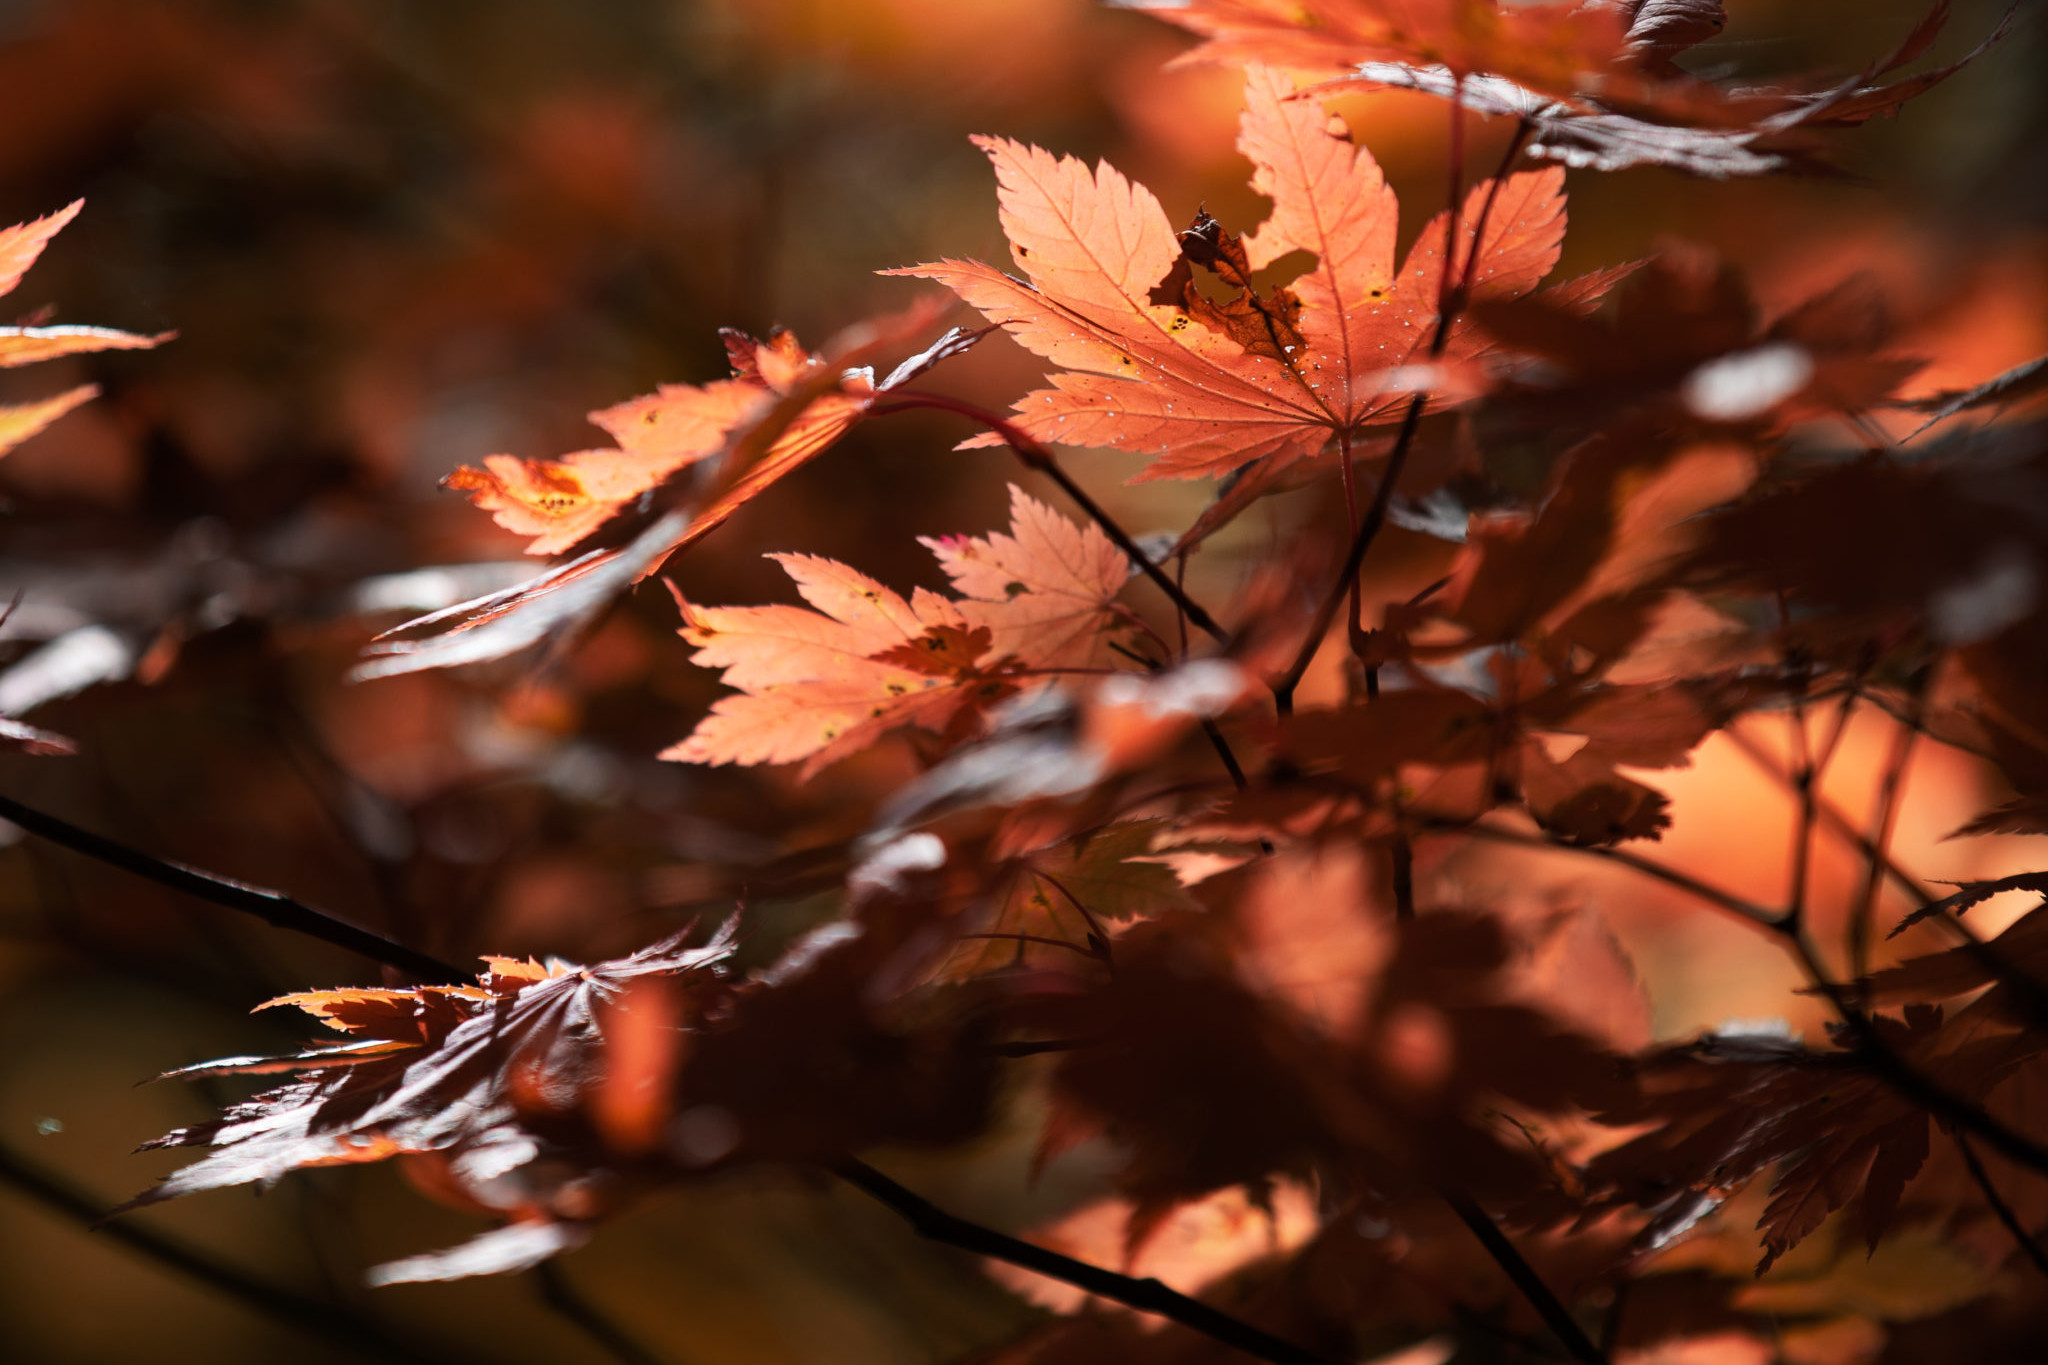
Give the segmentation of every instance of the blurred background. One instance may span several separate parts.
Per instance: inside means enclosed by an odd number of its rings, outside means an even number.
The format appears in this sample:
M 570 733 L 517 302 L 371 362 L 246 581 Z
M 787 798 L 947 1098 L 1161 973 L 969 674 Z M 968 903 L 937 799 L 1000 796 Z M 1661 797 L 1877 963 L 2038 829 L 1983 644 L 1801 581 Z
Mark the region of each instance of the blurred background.
M 287 891 L 460 961 L 480 951 L 593 959 L 640 945 L 751 890 L 761 952 L 830 909 L 777 859 L 833 838 L 905 765 L 883 750 L 798 785 L 788 772 L 684 769 L 655 761 L 720 691 L 690 664 L 665 593 L 637 593 L 556 671 L 343 681 L 368 634 L 400 621 L 422 586 L 381 576 L 478 561 L 478 584 L 505 583 L 520 543 L 435 482 L 490 452 L 543 457 L 602 443 L 582 414 L 668 383 L 722 375 L 717 327 L 791 327 L 809 343 L 927 287 L 872 272 L 948 254 L 1008 263 L 977 131 L 1112 160 L 1185 220 L 1199 204 L 1241 228 L 1262 216 L 1233 147 L 1239 81 L 1228 71 L 1161 69 L 1188 40 L 1146 16 L 1074 0 L 438 0 L 4 0 L 0 18 L 0 223 L 87 203 L 4 308 L 178 337 L 164 348 L 0 374 L 0 402 L 92 379 L 106 394 L 0 461 L 0 596 L 22 598 L 0 632 L 0 707 L 79 740 L 76 758 L 0 757 L 0 790 L 160 854 Z M 1864 268 L 1882 278 L 1929 390 L 1969 383 L 2048 350 L 2048 29 L 2030 9 L 2001 48 L 1894 119 L 1837 137 L 1842 179 L 1709 184 L 1658 171 L 1573 176 L 1566 274 L 1638 256 L 1669 235 L 1704 241 L 1751 268 L 1764 299 L 1786 304 Z M 283 990 L 376 982 L 376 969 L 37 844 L 6 827 L 0 850 L 0 1154 L 106 1208 L 176 1163 L 129 1149 L 234 1097 L 224 1086 L 135 1083 L 201 1057 L 291 1047 L 303 1031 L 250 1007 Z M 856 1199 L 794 1177 L 750 1176 L 672 1196 L 610 1227 L 560 1273 L 663 1362 L 932 1362 L 965 1359 L 1016 1334 L 1036 1311 Z M 147 1211 L 134 1221 L 276 1285 L 355 1306 L 443 1361 L 607 1359 L 531 1276 L 365 1292 L 361 1267 L 472 1231 L 383 1168 L 298 1174 L 267 1195 L 230 1191 Z M 790 600 L 766 550 L 797 550 L 844 559 L 901 590 L 943 581 L 914 537 L 1000 527 L 1013 470 L 1002 451 L 952 452 L 963 425 L 924 415 L 877 420 L 759 501 L 671 570 L 696 601 Z M 0 1180 L 0 1355 L 11 1361 L 358 1359 L 113 1241 Z M 1638 883 L 1548 862 L 1436 868 L 1463 895 L 1583 900 L 1605 915 L 1634 954 L 1667 1037 L 1732 1018 L 1807 1013 L 1775 951 Z M 1737 748 L 1719 741 L 1669 781 L 1678 820 L 1662 854 L 1766 898 L 1781 884 L 1790 805 Z M 1888 51 L 1921 15 L 1921 0 L 1732 0 L 1728 33 L 1687 60 L 1697 72 L 1843 74 Z M 1011 1135 L 922 1167 L 921 1186 L 966 1212 L 1013 1224 L 1072 1202 L 1089 1186 L 1085 1159 L 1027 1192 L 1028 1096 Z M 1929 745 L 1914 768 L 1897 848 L 1926 877 L 2012 870 L 2015 840 L 1940 841 L 1980 804 L 1974 767 Z M 1446 122 L 1440 102 L 1381 94 L 1340 106 L 1402 194 L 1408 234 L 1438 205 Z M 1195 562 L 1201 591 L 1224 599 L 1249 555 L 1332 514 L 1328 489 L 1267 504 Z M 1137 532 L 1184 527 L 1210 496 L 1208 485 L 1121 486 L 1132 461 L 1077 453 L 1070 465 Z M 930 382 L 1000 408 L 1040 374 L 1036 360 L 997 337 Z M 1889 735 L 1874 718 L 1853 728 L 1831 794 L 1862 812 Z M 1384 592 L 1435 578 L 1449 548 L 1403 531 L 1386 539 Z M 1962 0 L 1933 59 L 1959 56 L 1997 21 L 1998 0 Z M 1819 866 L 1824 903 L 1857 875 L 1844 857 Z M 1475 128 L 1477 165 L 1506 132 Z

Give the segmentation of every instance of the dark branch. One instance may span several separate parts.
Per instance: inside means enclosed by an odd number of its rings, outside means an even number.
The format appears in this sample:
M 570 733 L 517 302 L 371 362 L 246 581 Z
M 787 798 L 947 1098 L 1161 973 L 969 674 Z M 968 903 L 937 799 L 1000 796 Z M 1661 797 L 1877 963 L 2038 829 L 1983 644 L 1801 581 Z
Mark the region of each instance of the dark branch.
M 1607 1365 L 1607 1358 L 1493 1220 L 1470 1196 L 1461 1191 L 1446 1190 L 1442 1196 L 1575 1359 L 1585 1365 Z
M 1759 927 L 1778 928 L 1778 917 L 1769 909 L 1684 873 L 1628 851 L 1605 846 L 1576 844 L 1559 839 L 1485 824 L 1459 825 L 1450 821 L 1432 826 L 1502 843 L 1576 853 L 1615 862 L 1666 883 Z
M 468 974 L 441 960 L 302 903 L 275 890 L 253 886 L 148 855 L 0 795 L 0 816 L 33 834 L 91 858 L 209 902 L 258 917 L 274 927 L 310 936 L 408 973 L 425 982 L 457 983 L 468 979 Z
M 621 1365 L 664 1365 L 660 1358 L 625 1333 L 582 1295 L 555 1260 L 542 1263 L 534 1272 L 545 1303 L 582 1332 Z
M 899 1215 L 924 1237 L 1038 1273 L 1143 1312 L 1158 1315 L 1272 1365 L 1332 1365 L 1332 1363 L 1152 1279 L 1139 1279 L 1109 1271 L 949 1214 L 864 1162 L 849 1157 L 834 1165 L 833 1172 Z
M 1828 975 L 1797 922 L 1774 915 L 1762 907 L 1685 874 L 1621 850 L 1570 844 L 1475 823 L 1467 828 L 1472 835 L 1522 845 L 1564 849 L 1618 862 L 1664 881 L 1769 932 L 1797 958 L 1813 990 L 1824 997 L 1855 1039 L 1858 1054 L 1897 1094 L 1942 1120 L 1975 1134 L 2007 1158 L 2031 1170 L 2048 1176 L 2048 1146 L 2020 1133 L 1979 1106 L 1944 1089 L 1940 1084 L 1919 1072 L 1898 1055 L 1849 995 L 1849 990 Z

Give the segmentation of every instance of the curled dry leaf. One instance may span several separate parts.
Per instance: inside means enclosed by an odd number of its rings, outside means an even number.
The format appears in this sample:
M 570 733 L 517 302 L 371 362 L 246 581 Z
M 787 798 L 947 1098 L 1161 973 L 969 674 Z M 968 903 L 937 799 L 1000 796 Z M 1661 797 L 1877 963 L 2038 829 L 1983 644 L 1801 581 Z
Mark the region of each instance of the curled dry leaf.
M 633 995 L 657 982 L 681 1005 L 663 1016 L 679 1031 L 722 996 L 721 964 L 733 949 L 730 927 L 702 947 L 685 947 L 680 937 L 590 968 L 490 957 L 475 986 L 425 986 L 402 990 L 344 988 L 285 996 L 258 1008 L 296 1006 L 350 1039 L 282 1057 L 225 1059 L 172 1071 L 169 1076 L 295 1073 L 292 1082 L 232 1107 L 219 1120 L 177 1131 L 146 1145 L 153 1148 L 204 1146 L 214 1149 L 116 1212 L 187 1194 L 251 1183 L 269 1185 L 295 1169 L 407 1157 L 424 1184 L 460 1205 L 507 1220 L 507 1226 L 445 1252 L 411 1258 L 373 1271 L 375 1283 L 443 1279 L 524 1268 L 584 1239 L 591 1223 L 617 1207 L 643 1179 L 644 1146 L 606 1140 L 647 1126 L 636 1113 L 620 1117 L 620 1089 L 646 1091 L 639 1104 L 666 1108 L 667 1092 L 623 1084 L 606 1049 L 612 1034 L 636 1032 L 627 1021 Z

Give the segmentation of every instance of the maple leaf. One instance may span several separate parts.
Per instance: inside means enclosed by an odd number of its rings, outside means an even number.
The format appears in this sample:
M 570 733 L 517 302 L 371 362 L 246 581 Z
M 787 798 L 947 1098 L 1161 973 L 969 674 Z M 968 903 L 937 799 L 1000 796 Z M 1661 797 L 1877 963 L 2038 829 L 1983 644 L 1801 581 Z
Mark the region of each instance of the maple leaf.
M 1026 671 L 1098 667 L 1107 654 L 1106 630 L 1130 620 L 1113 601 L 1130 576 L 1128 561 L 1096 527 L 1078 527 L 1013 487 L 1011 534 L 924 541 L 953 581 L 956 600 L 919 588 L 908 600 L 845 565 L 803 554 L 774 555 L 815 611 L 792 606 L 701 607 L 682 602 L 685 639 L 697 647 L 694 663 L 719 669 L 740 694 L 720 699 L 688 739 L 664 752 L 664 758 L 707 764 L 805 762 L 805 775 L 874 743 L 884 732 L 911 724 L 947 734 L 964 734 L 984 707 L 1015 692 Z
M 630 1154 L 612 1150 L 585 1107 L 608 1081 L 606 1036 L 626 1025 L 625 995 L 664 980 L 686 993 L 713 991 L 733 944 L 730 925 L 702 947 L 686 948 L 679 937 L 586 969 L 491 957 L 476 986 L 430 985 L 407 990 L 344 989 L 287 995 L 257 1008 L 296 1006 L 351 1040 L 275 1058 L 227 1058 L 166 1073 L 174 1077 L 295 1072 L 293 1081 L 230 1108 L 220 1119 L 160 1137 L 145 1148 L 208 1146 L 214 1150 L 114 1212 L 120 1212 L 194 1192 L 276 1181 L 295 1169 L 425 1156 L 425 1174 L 450 1196 L 510 1220 L 505 1226 L 445 1252 L 410 1258 L 372 1271 L 373 1283 L 441 1279 L 522 1269 L 585 1239 L 593 1221 L 618 1203 L 629 1182 Z
M 655 393 L 589 414 L 619 444 L 614 448 L 580 451 L 546 462 L 501 455 L 486 456 L 482 468 L 464 466 L 443 479 L 443 486 L 465 492 L 505 528 L 532 537 L 525 551 L 533 555 L 556 555 L 586 540 L 638 499 L 684 471 L 726 453 L 734 436 L 756 422 L 777 400 L 808 392 L 810 398 L 767 447 L 694 517 L 683 545 L 704 536 L 771 484 L 833 445 L 878 399 L 971 344 L 975 338 L 954 330 L 877 382 L 870 367 L 851 367 L 854 350 L 869 352 L 927 327 L 932 310 L 923 306 L 871 329 L 879 335 L 842 336 L 820 353 L 809 352 L 786 330 L 760 341 L 731 328 L 722 331 L 733 377 L 703 385 L 664 385 Z
M 621 593 L 654 572 L 669 557 L 715 529 L 739 507 L 794 467 L 790 460 L 765 457 L 815 401 L 841 388 L 843 372 L 826 363 L 804 369 L 785 394 L 763 393 L 751 411 L 726 433 L 718 453 L 695 466 L 713 471 L 706 485 L 716 501 L 696 516 L 680 506 L 666 512 L 619 547 L 593 549 L 521 583 L 412 619 L 377 636 L 352 674 L 358 680 L 497 660 L 536 646 L 558 648 L 588 625 Z M 925 327 L 930 309 L 920 305 L 897 317 L 846 328 L 826 349 L 842 363 L 852 363 Z M 952 331 L 886 380 L 971 345 L 975 335 Z
M 1035 353 L 1064 367 L 1048 388 L 1018 400 L 1016 425 L 1043 442 L 1113 447 L 1157 456 L 1138 479 L 1216 476 L 1259 461 L 1285 465 L 1402 416 L 1416 391 L 1431 391 L 1437 408 L 1467 391 L 1456 375 L 1485 349 L 1483 339 L 1468 327 L 1454 327 L 1442 365 L 1426 364 L 1442 284 L 1445 225 L 1441 214 L 1426 225 L 1397 273 L 1393 247 L 1399 207 L 1371 155 L 1275 70 L 1251 70 L 1239 145 L 1254 165 L 1253 185 L 1275 203 L 1268 222 L 1241 241 L 1221 232 L 1205 214 L 1177 240 L 1157 199 L 1113 170 L 994 137 L 975 139 L 996 165 L 1002 221 L 1028 283 L 976 262 L 948 260 L 890 272 L 940 280 Z M 1473 257 L 1472 227 L 1492 198 L 1471 276 L 1474 298 L 1509 299 L 1533 289 L 1557 260 L 1564 227 L 1562 176 L 1549 170 L 1476 185 L 1464 203 L 1455 250 L 1460 263 Z M 1256 298 L 1248 275 L 1297 250 L 1317 256 L 1315 268 L 1272 297 Z M 1241 291 L 1228 305 L 1211 305 L 1195 291 L 1188 271 L 1199 264 Z
M 0 326 L 0 367 L 11 368 L 68 355 L 116 349 L 148 349 L 172 338 L 173 333 L 146 336 L 94 326 Z M 0 231 L 0 296 L 12 291 L 55 235 L 75 217 L 84 204 L 79 200 L 56 212 Z M 82 385 L 50 398 L 21 404 L 0 405 L 0 454 L 6 453 L 77 406 L 98 395 L 97 385 Z

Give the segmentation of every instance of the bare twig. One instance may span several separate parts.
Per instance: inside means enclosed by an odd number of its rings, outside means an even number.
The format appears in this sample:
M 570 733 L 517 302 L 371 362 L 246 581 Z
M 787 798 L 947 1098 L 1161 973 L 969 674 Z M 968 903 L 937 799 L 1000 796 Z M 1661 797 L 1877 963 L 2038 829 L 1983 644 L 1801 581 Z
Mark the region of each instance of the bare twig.
M 1789 713 L 1792 762 L 1791 784 L 1799 809 L 1799 819 L 1792 853 L 1790 882 L 1782 922 L 1793 927 L 1803 922 L 1814 834 L 1817 821 L 1816 801 L 1817 787 L 1826 761 L 1815 758 L 1807 731 L 1806 690 L 1808 679 L 1802 668 L 1795 677 Z M 1782 596 L 1779 602 L 1780 616 L 1790 616 Z
M 1756 926 L 1776 929 L 1779 917 L 1768 908 L 1682 872 L 1625 850 L 1602 846 L 1575 844 L 1549 837 L 1481 823 L 1467 826 L 1445 821 L 1440 827 L 1447 830 L 1462 831 L 1490 841 L 1536 848 L 1573 852 L 1620 864 L 1662 881 Z
M 1847 988 L 1828 974 L 1799 923 L 1689 875 L 1617 849 L 1571 844 L 1481 824 L 1467 826 L 1472 835 L 1501 842 L 1568 850 L 1616 862 L 1662 880 L 1767 932 L 1796 957 L 1813 990 L 1825 998 L 1853 1037 L 1864 1060 L 1900 1096 L 1946 1122 L 1975 1134 L 2011 1161 L 2048 1176 L 2048 1146 L 2014 1129 L 1978 1105 L 1949 1091 L 1905 1062 L 1857 1005 Z
M 1413 920 L 1416 912 L 1413 867 L 1413 845 L 1404 830 L 1393 835 L 1390 847 L 1391 881 L 1397 920 L 1406 921 Z
M 1896 725 L 1880 783 L 1876 810 L 1870 834 L 1863 841 L 1867 868 L 1857 896 L 1850 908 L 1848 934 L 1850 973 L 1856 980 L 1868 975 L 1874 917 L 1888 857 L 1904 781 L 1919 728 L 1919 716 L 1924 700 L 1923 689 L 1916 687 L 1911 704 L 1913 721 Z
M 1585 1365 L 1606 1365 L 1607 1357 L 1572 1316 L 1566 1307 L 1484 1210 L 1467 1193 L 1447 1189 L 1442 1196 L 1575 1359 Z
M 454 983 L 467 979 L 468 974 L 445 962 L 267 888 L 258 887 L 151 856 L 0 795 L 0 816 L 33 834 L 94 859 L 212 903 L 258 917 L 274 927 L 316 938 L 431 982 Z
M 1179 1293 L 1155 1279 L 1126 1276 L 1058 1253 L 948 1213 L 864 1162 L 846 1157 L 832 1167 L 834 1173 L 904 1218 L 920 1236 L 1040 1274 L 1143 1312 L 1159 1315 L 1270 1365 L 1333 1365 L 1330 1362 L 1198 1300 Z

